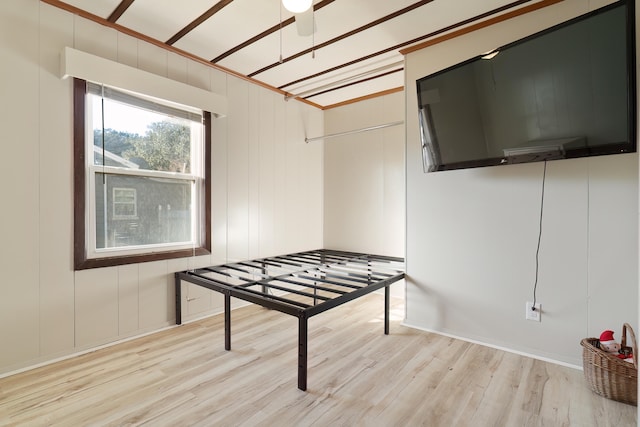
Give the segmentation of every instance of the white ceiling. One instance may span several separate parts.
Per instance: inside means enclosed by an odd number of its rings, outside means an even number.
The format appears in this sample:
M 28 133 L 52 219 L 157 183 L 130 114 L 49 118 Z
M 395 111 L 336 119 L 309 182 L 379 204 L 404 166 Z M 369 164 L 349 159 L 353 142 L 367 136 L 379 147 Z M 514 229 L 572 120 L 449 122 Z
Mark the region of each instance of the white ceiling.
M 311 36 L 299 36 L 295 23 L 279 26 L 293 16 L 281 6 L 281 0 L 43 0 L 50 4 L 70 10 L 74 7 L 87 12 L 89 17 L 99 22 L 123 27 L 209 62 L 271 28 L 273 32 L 215 62 L 215 64 L 289 94 L 303 94 L 306 101 L 322 108 L 404 86 L 402 58 L 399 50 L 443 34 L 479 22 L 540 0 L 314 0 L 316 32 Z M 175 41 L 170 40 L 204 14 L 209 16 Z M 116 10 L 122 12 L 119 16 L 112 16 Z

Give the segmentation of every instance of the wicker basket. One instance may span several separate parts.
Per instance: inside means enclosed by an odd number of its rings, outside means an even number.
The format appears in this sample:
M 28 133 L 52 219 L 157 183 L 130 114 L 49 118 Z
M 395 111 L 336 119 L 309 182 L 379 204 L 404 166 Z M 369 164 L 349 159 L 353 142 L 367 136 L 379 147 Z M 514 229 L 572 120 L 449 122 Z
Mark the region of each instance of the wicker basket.
M 621 348 L 633 351 L 633 363 L 627 362 L 596 347 L 600 341 L 596 338 L 587 338 L 580 340 L 583 347 L 583 369 L 585 378 L 594 392 L 607 398 L 637 406 L 637 376 L 638 372 L 637 361 L 638 355 L 635 335 L 633 330 L 629 324 L 625 323 L 622 330 Z M 627 346 L 627 330 L 632 340 L 632 347 Z

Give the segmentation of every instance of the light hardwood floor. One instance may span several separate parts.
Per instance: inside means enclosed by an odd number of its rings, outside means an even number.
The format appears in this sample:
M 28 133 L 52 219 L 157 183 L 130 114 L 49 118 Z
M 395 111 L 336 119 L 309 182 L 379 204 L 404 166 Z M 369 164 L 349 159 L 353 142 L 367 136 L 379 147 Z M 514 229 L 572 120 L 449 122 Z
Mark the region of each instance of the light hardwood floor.
M 216 316 L 0 380 L 0 425 L 53 425 L 76 426 L 94 425 L 203 426 L 419 426 L 636 426 L 636 408 L 597 396 L 588 389 L 580 371 L 401 326 L 402 302 L 392 301 L 392 319 L 390 335 L 383 335 L 383 296 L 373 294 L 309 319 L 309 363 L 308 392 L 297 390 L 297 318 L 254 306 L 237 309 L 232 313 L 232 352 L 224 351 L 223 317 Z

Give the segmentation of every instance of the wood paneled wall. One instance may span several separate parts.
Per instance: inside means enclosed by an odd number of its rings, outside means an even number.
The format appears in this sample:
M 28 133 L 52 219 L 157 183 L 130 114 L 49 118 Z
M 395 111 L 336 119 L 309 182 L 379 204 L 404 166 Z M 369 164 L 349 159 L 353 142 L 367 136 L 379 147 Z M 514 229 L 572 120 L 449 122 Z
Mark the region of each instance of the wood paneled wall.
M 322 247 L 323 167 L 323 144 L 304 144 L 307 133 L 322 134 L 324 113 L 305 104 L 284 100 L 280 95 L 35 0 L 11 0 L 0 3 L 0 49 L 2 60 L 0 75 L 0 125 L 3 135 L 3 165 L 0 182 L 2 204 L 0 269 L 4 275 L 0 285 L 0 374 L 173 325 L 174 317 L 173 272 L 190 267 Z M 226 96 L 229 104 L 228 116 L 213 121 L 212 188 L 212 255 L 74 272 L 72 266 L 72 122 L 71 81 L 59 79 L 59 53 L 65 45 Z M 188 286 L 184 291 L 183 312 L 191 319 L 221 310 L 222 303 L 218 295 Z
M 326 172 L 324 176 L 324 235 L 326 247 L 404 257 L 405 211 L 405 181 L 404 153 L 405 131 L 404 124 L 386 128 L 341 136 L 324 141 Z M 325 133 L 331 135 L 391 123 L 404 121 L 404 91 L 391 94 L 347 105 L 325 111 Z M 404 298 L 404 286 L 402 282 L 391 286 L 393 296 Z
M 542 162 L 423 174 L 417 118 L 417 97 L 415 91 L 406 91 L 407 137 L 407 313 L 406 324 L 575 366 L 582 366 L 580 340 L 608 329 L 620 331 L 624 321 L 638 327 L 638 153 L 551 161 L 547 163 L 543 223 L 536 290 L 537 301 L 542 304 L 541 323 L 525 320 L 525 303 L 533 300 L 544 166 Z M 406 55 L 406 87 L 415 87 L 416 80 L 487 51 L 535 33 L 604 5 L 606 1 L 566 0 L 557 4 Z

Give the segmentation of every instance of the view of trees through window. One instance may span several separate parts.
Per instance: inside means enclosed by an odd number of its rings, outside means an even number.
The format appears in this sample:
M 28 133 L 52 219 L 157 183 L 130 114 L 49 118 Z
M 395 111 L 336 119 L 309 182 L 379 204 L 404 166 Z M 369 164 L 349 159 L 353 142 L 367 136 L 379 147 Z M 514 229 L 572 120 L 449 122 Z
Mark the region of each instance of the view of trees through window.
M 190 173 L 191 163 L 190 141 L 191 137 L 189 126 L 168 121 L 159 121 L 148 124 L 148 129 L 145 135 L 117 130 L 109 128 L 104 130 L 104 150 L 131 162 L 143 169 L 173 172 Z M 102 163 L 100 150 L 103 146 L 102 129 L 94 129 L 94 145 L 101 148 L 97 151 L 95 161 L 97 165 Z
M 93 142 L 92 140 L 95 205 L 95 250 L 121 248 L 137 248 L 158 245 L 193 245 L 195 237 L 193 228 L 197 207 L 193 206 L 197 179 L 194 175 L 200 171 L 193 163 L 202 157 L 197 154 L 202 146 L 202 116 L 161 105 L 120 92 L 111 90 L 104 93 L 91 93 Z

